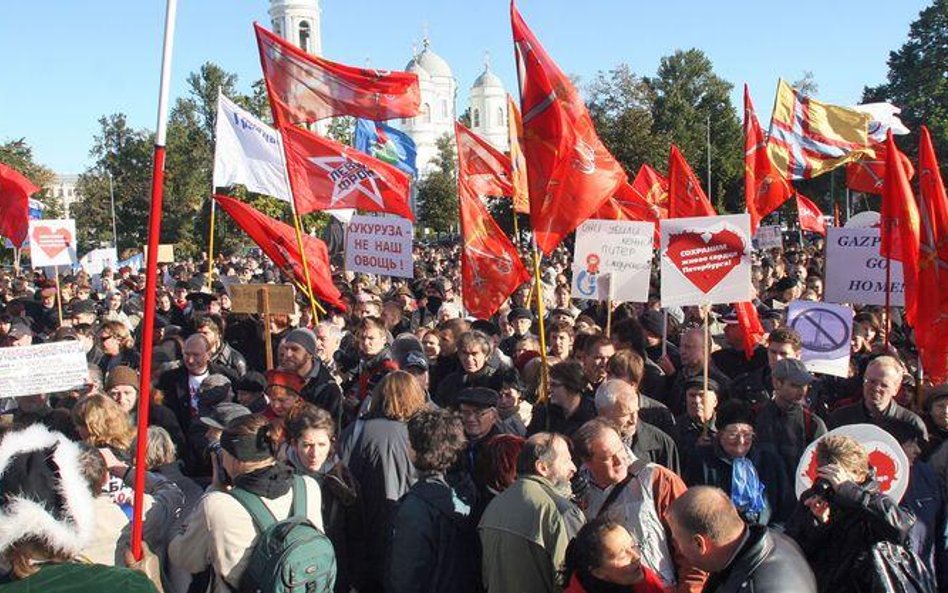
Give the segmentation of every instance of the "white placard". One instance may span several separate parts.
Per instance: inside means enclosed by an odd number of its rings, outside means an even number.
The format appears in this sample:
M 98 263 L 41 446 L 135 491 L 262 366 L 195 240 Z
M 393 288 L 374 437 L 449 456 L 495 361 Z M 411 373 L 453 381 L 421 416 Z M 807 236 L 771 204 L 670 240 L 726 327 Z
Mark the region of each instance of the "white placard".
M 618 302 L 646 302 L 648 298 L 654 240 L 654 224 L 650 222 L 602 220 L 588 220 L 577 228 L 574 252 L 572 297 L 604 301 L 609 299 L 608 291 L 611 285 L 612 300 Z M 610 275 L 611 282 L 603 282 L 605 274 Z
M 661 303 L 666 307 L 740 302 L 753 300 L 751 282 L 751 243 L 749 214 L 669 219 L 661 220 Z
M 850 307 L 836 304 L 798 300 L 794 300 L 788 306 L 787 324 L 799 334 L 802 342 L 801 358 L 808 371 L 848 378 L 851 349 L 852 328 L 854 312 Z
M 763 250 L 767 249 L 783 247 L 783 241 L 782 230 L 779 225 L 767 225 L 760 226 L 754 236 L 753 241 L 757 249 Z
M 59 220 L 29 220 L 28 235 L 30 241 L 31 267 L 36 268 L 47 266 L 70 266 L 78 262 L 75 219 L 61 219 Z
M 108 248 L 100 248 L 92 250 L 83 256 L 79 261 L 79 265 L 90 275 L 101 274 L 106 267 L 116 270 L 119 266 L 117 266 L 118 260 L 116 249 L 113 246 Z
M 348 271 L 410 278 L 414 277 L 412 254 L 412 222 L 404 218 L 395 216 L 376 216 L 354 215 L 347 226 L 345 268 Z
M 29 346 L 0 348 L 0 398 L 55 393 L 80 388 L 88 382 L 88 365 L 82 345 L 77 341 L 63 341 Z
M 878 228 L 845 228 L 830 227 L 827 234 L 824 288 L 824 298 L 825 302 L 873 305 L 886 305 L 886 258 L 879 256 L 880 232 Z M 901 262 L 892 260 L 890 304 L 894 306 L 904 306 L 904 286 Z

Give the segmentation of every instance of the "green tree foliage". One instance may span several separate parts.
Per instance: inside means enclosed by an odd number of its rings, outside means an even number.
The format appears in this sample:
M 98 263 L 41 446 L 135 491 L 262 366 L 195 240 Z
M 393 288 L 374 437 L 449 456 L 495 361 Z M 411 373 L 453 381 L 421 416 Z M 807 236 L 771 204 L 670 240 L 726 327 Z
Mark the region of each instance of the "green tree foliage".
M 679 147 L 703 183 L 707 178 L 707 133 L 710 124 L 712 186 L 709 193 L 719 212 L 735 212 L 743 210 L 741 187 L 743 168 L 741 123 L 730 100 L 731 84 L 714 73 L 712 63 L 701 50 L 691 49 L 686 51 L 678 50 L 673 55 L 662 58 L 655 76 L 646 78 L 645 82 L 655 95 L 652 113 L 655 131 L 665 136 Z
M 436 232 L 445 233 L 456 231 L 459 227 L 455 141 L 452 135 L 444 134 L 437 142 L 438 155 L 433 162 L 435 168 L 423 179 L 417 185 L 419 210 L 418 219 L 420 226 L 430 228 Z
M 915 159 L 917 155 L 919 125 L 925 124 L 929 129 L 935 149 L 939 157 L 943 176 L 948 174 L 948 68 L 948 0 L 934 0 L 932 5 L 922 11 L 917 19 L 911 24 L 907 41 L 901 48 L 890 53 L 888 61 L 889 70 L 886 83 L 864 89 L 862 102 L 887 101 L 903 109 L 900 118 L 911 130 L 911 136 L 899 138 L 900 148 Z
M 27 143 L 25 137 L 0 144 L 0 162 L 9 166 L 21 173 L 41 189 L 31 197 L 45 204 L 44 218 L 61 218 L 64 214 L 63 201 L 49 190 L 49 186 L 54 182 L 55 174 L 52 170 L 35 161 L 31 146 Z

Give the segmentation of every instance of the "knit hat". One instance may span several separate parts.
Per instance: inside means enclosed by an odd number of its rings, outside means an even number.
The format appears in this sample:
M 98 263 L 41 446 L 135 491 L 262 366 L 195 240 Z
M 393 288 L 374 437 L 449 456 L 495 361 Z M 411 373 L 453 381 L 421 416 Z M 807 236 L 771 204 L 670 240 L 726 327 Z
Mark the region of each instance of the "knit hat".
M 304 348 L 310 355 L 315 356 L 317 350 L 315 333 L 306 328 L 296 328 L 287 333 L 283 341 L 283 342 L 297 344 Z
M 108 374 L 105 385 L 106 392 L 117 386 L 132 386 L 137 390 L 140 385 L 140 381 L 138 372 L 127 366 L 118 366 L 111 370 Z
M 4 552 L 17 542 L 27 538 L 38 539 L 51 549 L 66 556 L 80 555 L 93 534 L 95 527 L 95 517 L 92 492 L 81 471 L 80 452 L 78 445 L 57 432 L 53 432 L 41 424 L 34 424 L 25 429 L 7 434 L 0 443 L 0 552 Z

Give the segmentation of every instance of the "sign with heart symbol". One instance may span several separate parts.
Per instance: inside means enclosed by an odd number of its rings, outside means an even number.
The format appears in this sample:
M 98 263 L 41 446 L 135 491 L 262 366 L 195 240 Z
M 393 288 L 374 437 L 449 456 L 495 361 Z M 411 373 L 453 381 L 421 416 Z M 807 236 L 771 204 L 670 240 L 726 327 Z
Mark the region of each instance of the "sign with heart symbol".
M 751 249 L 749 216 L 745 214 L 723 216 L 668 219 L 661 222 L 662 243 L 661 258 L 662 271 L 661 299 L 664 306 L 685 306 L 748 301 L 752 298 L 750 253 Z
M 75 220 L 70 219 L 66 220 L 30 220 L 28 235 L 30 239 L 31 265 L 35 268 L 39 267 L 72 265 L 77 262 Z

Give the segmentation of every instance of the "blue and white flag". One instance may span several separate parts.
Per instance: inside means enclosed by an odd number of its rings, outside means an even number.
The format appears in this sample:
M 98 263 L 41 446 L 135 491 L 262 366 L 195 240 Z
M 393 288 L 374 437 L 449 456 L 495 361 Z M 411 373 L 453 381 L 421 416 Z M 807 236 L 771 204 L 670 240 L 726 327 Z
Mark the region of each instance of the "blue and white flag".
M 414 141 L 405 133 L 383 123 L 364 119 L 357 119 L 354 134 L 353 145 L 356 149 L 393 166 L 417 178 L 416 157 L 416 147 Z

